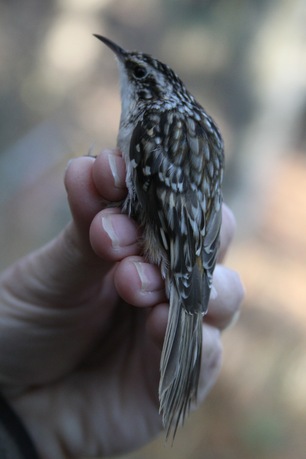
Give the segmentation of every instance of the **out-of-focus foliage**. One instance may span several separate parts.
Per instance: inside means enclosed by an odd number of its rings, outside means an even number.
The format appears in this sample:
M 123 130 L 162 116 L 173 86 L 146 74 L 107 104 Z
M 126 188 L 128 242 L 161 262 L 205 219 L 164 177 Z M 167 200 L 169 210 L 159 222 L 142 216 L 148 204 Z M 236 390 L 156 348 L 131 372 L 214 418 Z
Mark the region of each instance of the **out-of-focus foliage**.
M 138 49 L 153 54 L 174 68 L 220 126 L 226 143 L 225 199 L 235 211 L 238 225 L 236 238 L 226 263 L 239 271 L 246 285 L 247 295 L 240 322 L 224 335 L 224 367 L 218 383 L 202 409 L 193 415 L 179 434 L 173 448 L 165 447 L 162 439 L 125 458 L 153 458 L 276 459 L 305 458 L 306 386 L 305 334 L 306 330 L 306 68 L 306 5 L 304 0 L 214 0 L 154 0 L 55 0 L 46 2 L 13 0 L 0 2 L 0 205 L 1 267 L 53 237 L 69 218 L 62 179 L 66 162 L 71 157 L 84 154 L 94 145 L 97 152 L 102 147 L 115 145 L 120 109 L 116 64 L 110 52 L 92 37 L 92 33 L 105 34 L 128 49 Z

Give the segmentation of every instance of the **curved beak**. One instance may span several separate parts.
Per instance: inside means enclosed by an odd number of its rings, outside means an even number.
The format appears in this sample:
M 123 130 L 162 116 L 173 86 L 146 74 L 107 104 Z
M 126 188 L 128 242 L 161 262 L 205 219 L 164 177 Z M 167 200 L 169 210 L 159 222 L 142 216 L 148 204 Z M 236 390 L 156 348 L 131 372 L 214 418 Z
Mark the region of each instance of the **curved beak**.
M 127 54 L 125 50 L 107 38 L 103 36 L 97 34 L 93 34 L 95 37 L 101 41 L 113 51 L 119 60 L 123 61 Z

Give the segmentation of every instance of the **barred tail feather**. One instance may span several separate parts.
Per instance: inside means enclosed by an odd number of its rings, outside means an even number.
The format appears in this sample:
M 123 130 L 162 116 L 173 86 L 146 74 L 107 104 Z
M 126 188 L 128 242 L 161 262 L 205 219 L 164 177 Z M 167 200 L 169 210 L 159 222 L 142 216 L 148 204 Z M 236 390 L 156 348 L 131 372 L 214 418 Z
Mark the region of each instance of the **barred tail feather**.
M 168 323 L 161 358 L 160 370 L 161 374 L 159 388 L 160 410 L 161 411 L 167 439 L 172 429 L 174 439 L 178 426 L 183 422 L 190 409 L 190 403 L 196 400 L 200 372 L 202 341 L 202 312 L 192 313 L 194 314 L 187 313 L 183 306 L 180 302 L 178 293 L 172 284 L 170 291 L 169 299 L 170 305 Z

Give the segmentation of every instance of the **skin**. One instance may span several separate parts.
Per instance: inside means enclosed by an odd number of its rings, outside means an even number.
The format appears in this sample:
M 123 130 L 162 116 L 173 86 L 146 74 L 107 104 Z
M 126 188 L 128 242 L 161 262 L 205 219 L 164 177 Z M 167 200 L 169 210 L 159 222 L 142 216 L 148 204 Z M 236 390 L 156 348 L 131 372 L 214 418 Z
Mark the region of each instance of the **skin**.
M 119 150 L 103 150 L 97 158 L 83 157 L 70 161 L 65 174 L 65 185 L 72 216 L 72 222 L 50 243 L 13 264 L 0 276 L 0 377 L 1 389 L 23 421 L 43 459 L 62 459 L 123 453 L 135 449 L 148 442 L 163 430 L 158 412 L 159 361 L 167 320 L 168 306 L 164 291 L 164 284 L 157 267 L 148 263 L 140 256 L 138 239 L 142 235 L 135 222 L 115 208 L 106 207 L 109 203 L 122 200 L 126 196 L 124 163 Z M 237 316 L 243 296 L 243 288 L 237 273 L 221 265 L 234 233 L 235 221 L 230 209 L 223 205 L 223 220 L 220 251 L 214 275 L 214 285 L 208 313 L 203 324 L 203 350 L 198 402 L 201 403 L 216 380 L 220 369 L 222 350 L 220 332 L 230 325 Z

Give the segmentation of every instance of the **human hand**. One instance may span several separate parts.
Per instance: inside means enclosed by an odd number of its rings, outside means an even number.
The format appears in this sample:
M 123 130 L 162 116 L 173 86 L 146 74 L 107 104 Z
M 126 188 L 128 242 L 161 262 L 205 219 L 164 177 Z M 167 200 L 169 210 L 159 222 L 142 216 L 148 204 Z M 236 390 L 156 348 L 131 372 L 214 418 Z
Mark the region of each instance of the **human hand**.
M 158 389 L 160 356 L 167 319 L 167 305 L 163 282 L 158 268 L 145 262 L 139 252 L 139 230 L 135 222 L 115 208 L 108 208 L 107 203 L 122 200 L 126 195 L 124 161 L 117 150 L 106 150 L 96 158 L 84 157 L 72 160 L 66 172 L 65 183 L 73 219 L 60 235 L 43 248 L 20 260 L 0 276 L 0 382 L 2 390 L 27 427 L 43 459 L 61 459 L 116 454 L 134 449 L 149 441 L 162 430 L 161 419 L 158 413 Z M 220 331 L 229 325 L 237 313 L 243 294 L 241 283 L 236 273 L 218 264 L 214 274 L 214 287 L 208 314 L 205 318 L 201 374 L 198 395 L 200 403 L 216 380 L 220 368 L 221 356 Z M 235 224 L 231 212 L 224 205 L 219 263 L 223 258 L 232 238 Z

